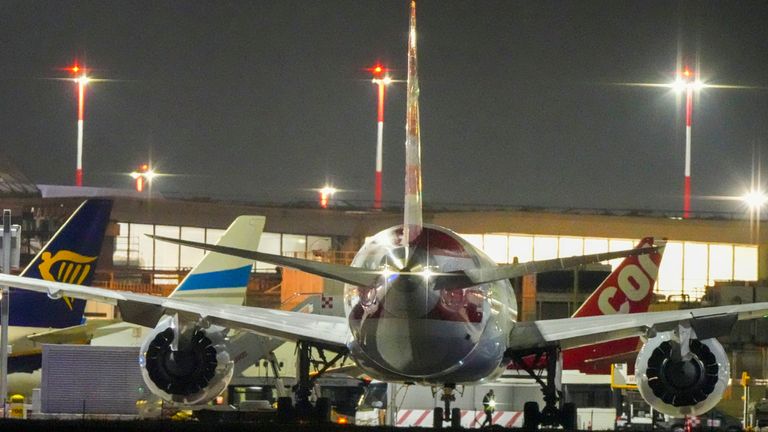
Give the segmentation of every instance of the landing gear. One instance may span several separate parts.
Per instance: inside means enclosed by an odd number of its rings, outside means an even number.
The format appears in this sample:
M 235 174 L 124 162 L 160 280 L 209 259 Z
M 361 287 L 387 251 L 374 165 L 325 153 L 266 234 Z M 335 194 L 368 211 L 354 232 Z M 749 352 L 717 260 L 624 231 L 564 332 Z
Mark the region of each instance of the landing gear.
M 282 421 L 290 421 L 298 419 L 313 420 L 322 423 L 330 423 L 331 409 L 331 399 L 318 397 L 313 407 L 310 397 L 316 380 L 332 366 L 346 357 L 346 353 L 338 353 L 329 362 L 322 347 L 314 346 L 307 342 L 301 341 L 297 343 L 297 383 L 294 389 L 294 395 L 295 405 L 293 405 L 290 397 L 282 397 L 278 399 L 278 407 L 277 411 L 278 419 Z M 314 347 L 320 359 L 312 359 L 312 351 Z M 316 373 L 310 377 L 310 368 L 314 364 Z
M 528 431 L 536 431 L 540 425 L 554 427 L 561 426 L 566 430 L 576 430 L 577 422 L 576 406 L 572 403 L 563 403 L 562 398 L 562 393 L 557 386 L 559 379 L 558 362 L 560 353 L 559 348 L 543 348 L 532 352 L 512 352 L 510 356 L 519 368 L 527 372 L 541 387 L 545 404 L 540 412 L 538 402 L 525 402 L 524 409 L 523 430 Z M 546 383 L 542 378 L 542 370 L 535 367 L 546 360 Z
M 461 410 L 458 408 L 451 408 L 451 402 L 455 401 L 456 397 L 454 393 L 457 385 L 450 383 L 443 385 L 442 392 L 440 399 L 444 403 L 444 407 L 435 407 L 433 413 L 433 428 L 442 428 L 444 422 L 450 422 L 450 426 L 453 428 L 461 428 Z M 436 393 L 433 387 L 433 395 Z

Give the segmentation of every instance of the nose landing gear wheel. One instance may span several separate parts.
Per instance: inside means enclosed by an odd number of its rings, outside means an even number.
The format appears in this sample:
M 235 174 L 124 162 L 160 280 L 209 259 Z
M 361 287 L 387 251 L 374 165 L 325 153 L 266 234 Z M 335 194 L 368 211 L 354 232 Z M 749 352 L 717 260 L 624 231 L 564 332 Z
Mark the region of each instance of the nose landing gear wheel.
M 538 429 L 539 423 L 539 407 L 537 402 L 527 402 L 524 404 L 523 421 L 523 431 L 534 431 Z
M 460 408 L 452 408 L 451 411 L 451 427 L 454 428 L 460 428 L 461 426 L 461 412 Z
M 575 403 L 564 403 L 562 408 L 561 415 L 561 424 L 565 430 L 577 430 L 577 411 Z
M 524 406 L 524 421 L 523 430 L 528 431 L 537 430 L 539 426 L 554 427 L 561 426 L 566 430 L 575 430 L 577 425 L 576 405 L 572 403 L 564 403 L 562 399 L 562 393 L 558 388 L 559 365 L 560 351 L 558 347 L 546 347 L 546 348 L 527 351 L 514 351 L 510 350 L 505 354 L 511 359 L 523 370 L 540 385 L 545 404 L 541 412 L 537 402 L 526 402 Z M 542 378 L 541 368 L 534 365 L 540 365 L 542 361 L 546 361 L 546 377 Z
M 436 429 L 442 429 L 443 425 L 444 416 L 444 412 L 442 407 L 435 407 L 433 413 L 433 428 Z

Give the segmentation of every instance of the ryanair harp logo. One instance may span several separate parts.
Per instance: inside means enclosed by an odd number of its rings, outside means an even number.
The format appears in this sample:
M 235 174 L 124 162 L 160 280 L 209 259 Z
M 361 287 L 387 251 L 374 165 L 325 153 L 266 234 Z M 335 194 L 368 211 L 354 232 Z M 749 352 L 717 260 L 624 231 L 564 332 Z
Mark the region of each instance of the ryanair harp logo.
M 92 264 L 98 257 L 89 257 L 65 250 L 59 250 L 53 256 L 47 251 L 41 255 L 41 263 L 37 266 L 42 278 L 48 281 L 69 283 L 74 284 L 81 284 L 92 270 Z M 71 311 L 72 305 L 70 298 L 65 297 L 64 299 Z

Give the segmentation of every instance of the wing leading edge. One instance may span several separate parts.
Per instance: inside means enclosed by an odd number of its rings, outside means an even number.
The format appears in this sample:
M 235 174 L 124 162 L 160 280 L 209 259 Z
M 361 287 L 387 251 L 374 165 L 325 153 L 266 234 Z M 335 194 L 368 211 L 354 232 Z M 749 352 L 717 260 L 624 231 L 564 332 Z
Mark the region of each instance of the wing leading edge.
M 569 318 L 518 323 L 510 335 L 510 350 L 523 350 L 556 345 L 563 349 L 568 349 L 600 342 L 604 342 L 628 337 L 649 335 L 657 331 L 666 331 L 674 329 L 677 325 L 686 323 L 691 326 L 701 340 L 729 333 L 732 324 L 737 320 L 745 320 L 763 318 L 768 315 L 768 302 L 673 311 L 650 312 L 631 314 L 620 314 L 575 318 Z
M 0 274 L 0 284 L 43 293 L 52 298 L 64 296 L 114 305 L 122 310 L 124 320 L 133 323 L 153 326 L 162 315 L 176 313 L 225 327 L 241 328 L 261 335 L 280 338 L 292 341 L 308 341 L 335 347 L 344 348 L 351 335 L 347 322 L 343 317 L 325 316 L 296 312 L 222 304 L 205 304 L 193 301 L 168 298 L 141 294 L 34 279 L 10 275 Z M 136 313 L 125 312 L 141 310 L 140 319 L 131 319 Z

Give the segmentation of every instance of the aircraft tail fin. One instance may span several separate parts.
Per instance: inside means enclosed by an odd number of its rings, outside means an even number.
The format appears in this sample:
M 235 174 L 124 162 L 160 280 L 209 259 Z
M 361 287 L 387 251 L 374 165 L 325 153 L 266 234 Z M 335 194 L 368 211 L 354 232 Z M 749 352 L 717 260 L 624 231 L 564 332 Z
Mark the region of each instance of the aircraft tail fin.
M 254 260 L 213 252 L 208 252 L 171 294 L 170 297 L 201 301 L 242 305 L 244 299 Z M 239 248 L 256 252 L 265 223 L 265 218 L 261 216 L 239 216 L 232 223 L 216 245 Z
M 61 227 L 22 272 L 21 276 L 46 280 L 85 285 L 91 284 L 101 250 L 106 228 L 108 224 L 113 201 L 104 199 L 89 199 L 84 202 Z M 45 294 L 24 290 L 12 289 L 9 325 L 16 326 L 61 328 L 79 325 L 82 321 L 86 301 L 68 298 L 52 300 Z
M 658 241 L 656 246 L 661 246 L 658 250 L 651 253 L 626 257 L 587 299 L 574 314 L 573 318 L 580 317 L 647 312 L 653 296 L 653 288 L 657 279 L 663 253 L 665 241 Z M 639 341 L 636 337 L 606 342 L 563 351 L 563 368 L 568 369 L 577 369 L 585 373 L 608 373 L 609 362 L 600 362 L 596 360 L 636 351 Z M 641 240 L 636 249 L 654 246 L 654 238 L 648 237 Z
M 411 4 L 410 23 L 408 49 L 407 105 L 406 133 L 405 150 L 406 157 L 405 170 L 405 186 L 403 236 L 403 242 L 406 247 L 412 245 L 423 230 L 422 205 L 422 183 L 420 133 L 419 106 L 419 93 L 417 59 L 416 28 L 416 5 L 414 0 Z
M 597 288 L 574 314 L 573 317 L 579 317 L 605 315 L 619 313 L 628 313 L 647 312 L 653 295 L 653 290 L 657 277 L 663 253 L 663 247 L 656 251 L 646 254 L 630 256 L 626 257 L 616 268 Z M 651 236 L 641 240 L 635 249 L 654 247 L 654 240 Z M 665 243 L 660 241 L 658 245 L 662 245 Z

